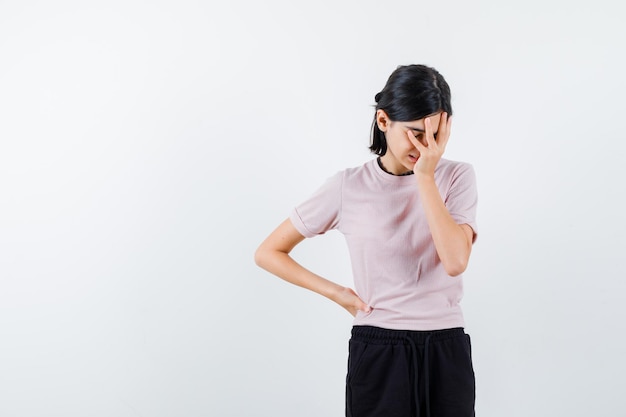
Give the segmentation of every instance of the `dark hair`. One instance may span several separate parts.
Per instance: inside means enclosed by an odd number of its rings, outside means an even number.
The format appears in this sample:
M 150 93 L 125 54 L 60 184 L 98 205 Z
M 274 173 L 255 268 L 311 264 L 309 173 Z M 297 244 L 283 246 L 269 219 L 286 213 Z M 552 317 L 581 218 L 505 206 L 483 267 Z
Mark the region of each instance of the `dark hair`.
M 375 97 L 376 105 L 375 110 L 383 109 L 392 121 L 411 121 L 418 120 L 441 111 L 446 112 L 450 117 L 452 113 L 450 88 L 442 75 L 433 68 L 422 65 L 409 65 L 398 67 L 389 77 L 385 86 Z M 375 113 L 371 131 L 371 144 L 369 148 L 372 152 L 378 155 L 384 155 L 387 150 L 387 143 L 384 133 L 377 126 Z

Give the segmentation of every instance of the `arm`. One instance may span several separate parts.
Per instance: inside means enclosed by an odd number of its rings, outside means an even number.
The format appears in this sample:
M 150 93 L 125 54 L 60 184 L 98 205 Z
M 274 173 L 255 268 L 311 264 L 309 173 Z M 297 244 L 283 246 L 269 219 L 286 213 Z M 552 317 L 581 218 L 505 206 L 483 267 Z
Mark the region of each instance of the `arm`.
M 466 224 L 458 225 L 451 216 L 444 203 L 437 188 L 434 177 L 435 168 L 441 158 L 450 135 L 451 120 L 446 113 L 442 113 L 439 124 L 438 139 L 434 139 L 430 118 L 425 118 L 424 122 L 426 135 L 426 146 L 417 140 L 409 130 L 408 136 L 421 154 L 415 165 L 414 170 L 427 220 L 437 253 L 447 273 L 452 276 L 456 276 L 464 272 L 467 266 L 471 252 L 474 232 L 470 226 Z
M 467 266 L 471 252 L 473 236 L 473 230 L 468 224 L 458 225 L 449 213 L 440 195 L 433 177 L 418 175 L 417 180 L 427 220 L 436 249 L 440 259 L 447 273 L 452 276 L 456 276 L 464 272 Z
M 315 292 L 326 297 L 340 305 L 347 310 L 354 316 L 358 310 L 369 312 L 370 308 L 360 299 L 352 289 L 341 286 L 309 271 L 296 262 L 290 255 L 291 250 L 298 244 L 304 240 L 304 236 L 298 232 L 288 218 L 278 226 L 265 240 L 255 252 L 255 261 L 257 265 L 271 273 L 293 284 Z

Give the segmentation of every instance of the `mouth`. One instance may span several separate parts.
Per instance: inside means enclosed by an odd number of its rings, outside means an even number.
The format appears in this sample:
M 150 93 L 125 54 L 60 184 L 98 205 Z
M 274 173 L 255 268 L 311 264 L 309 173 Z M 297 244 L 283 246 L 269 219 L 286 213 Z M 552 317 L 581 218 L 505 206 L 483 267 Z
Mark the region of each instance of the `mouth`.
M 409 154 L 408 156 L 409 160 L 413 163 L 417 162 L 417 161 L 419 157 L 412 154 Z

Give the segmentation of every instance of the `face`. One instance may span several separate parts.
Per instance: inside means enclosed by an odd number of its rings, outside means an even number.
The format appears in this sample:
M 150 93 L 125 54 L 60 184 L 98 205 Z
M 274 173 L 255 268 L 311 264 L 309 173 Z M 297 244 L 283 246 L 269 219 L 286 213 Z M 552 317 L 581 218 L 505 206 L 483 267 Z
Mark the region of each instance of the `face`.
M 418 120 L 405 122 L 397 121 L 391 121 L 387 115 L 383 110 L 378 110 L 376 116 L 376 121 L 380 130 L 384 132 L 387 143 L 387 152 L 381 157 L 381 161 L 384 167 L 390 172 L 397 175 L 413 170 L 415 164 L 419 158 L 419 152 L 411 142 L 408 136 L 409 130 L 425 146 L 427 146 L 425 131 L 424 118 Z M 439 124 L 441 117 L 441 112 L 434 115 L 429 116 L 435 139 L 437 138 L 437 133 Z

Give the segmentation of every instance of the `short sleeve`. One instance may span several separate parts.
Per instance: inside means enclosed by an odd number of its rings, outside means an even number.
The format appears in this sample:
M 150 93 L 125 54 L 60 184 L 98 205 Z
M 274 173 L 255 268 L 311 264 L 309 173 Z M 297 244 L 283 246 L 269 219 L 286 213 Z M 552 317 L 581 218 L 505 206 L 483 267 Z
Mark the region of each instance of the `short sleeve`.
M 308 238 L 325 233 L 326 231 L 337 228 L 339 223 L 341 210 L 343 173 L 339 172 L 325 181 L 326 182 L 306 200 L 294 208 L 289 217 L 295 228 L 304 236 Z
M 475 172 L 473 168 L 470 164 L 462 163 L 455 172 L 451 181 L 450 187 L 445 200 L 445 204 L 452 218 L 459 224 L 467 224 L 474 230 L 473 242 L 476 240 L 478 231 L 476 221 L 477 199 L 477 189 Z

